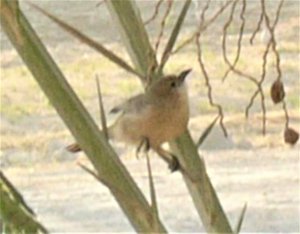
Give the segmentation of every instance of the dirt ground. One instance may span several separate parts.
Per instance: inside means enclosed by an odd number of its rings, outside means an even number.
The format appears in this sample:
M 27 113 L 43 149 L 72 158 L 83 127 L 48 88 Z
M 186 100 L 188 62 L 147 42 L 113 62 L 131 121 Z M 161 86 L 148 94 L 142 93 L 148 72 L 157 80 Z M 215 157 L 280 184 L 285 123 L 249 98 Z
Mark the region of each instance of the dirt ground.
M 118 232 L 135 232 L 109 191 L 88 174 L 78 167 L 77 160 L 90 165 L 83 153 L 73 155 L 66 152 L 65 146 L 72 142 L 73 138 L 14 51 L 1 30 L 1 137 L 0 166 L 2 171 L 20 191 L 29 205 L 37 214 L 39 220 L 52 232 L 70 233 L 83 232 L 113 233 Z M 247 210 L 241 232 L 300 233 L 300 142 L 292 147 L 283 143 L 284 114 L 280 105 L 274 106 L 268 96 L 270 86 L 275 79 L 274 61 L 270 58 L 269 69 L 263 88 L 266 94 L 267 122 L 267 135 L 262 134 L 261 110 L 259 101 L 256 100 L 247 120 L 244 115 L 244 110 L 256 87 L 232 75 L 225 83 L 221 82 L 219 78 L 221 57 L 220 49 L 217 45 L 224 20 L 222 17 L 203 39 L 205 47 L 204 53 L 213 86 L 214 97 L 225 109 L 225 125 L 230 136 L 226 139 L 217 124 L 211 133 L 199 150 L 205 161 L 209 175 L 216 190 L 221 203 L 234 228 L 243 206 L 247 203 Z M 98 54 L 73 39 L 36 12 L 22 1 L 21 6 L 72 86 L 94 118 L 99 124 L 99 116 L 94 77 L 95 73 L 100 75 L 104 103 L 108 112 L 109 108 L 142 90 L 138 80 L 117 68 Z M 154 155 L 151 159 L 160 215 L 167 229 L 173 233 L 197 233 L 205 231 L 195 209 L 180 173 L 169 173 L 166 164 Z M 290 126 L 300 131 L 299 36 L 299 5 L 296 1 L 286 0 L 277 30 L 283 77 L 287 95 L 286 99 L 290 117 Z M 73 23 L 128 60 L 124 49 L 119 43 L 119 37 L 115 29 L 104 32 L 96 29 L 106 27 L 110 22 L 108 12 L 95 6 L 96 1 L 72 1 L 71 6 L 69 1 L 37 1 L 36 3 Z M 207 89 L 193 48 L 188 48 L 174 57 L 166 68 L 168 72 L 176 72 L 183 68 L 192 67 L 193 71 L 188 79 L 191 115 L 189 129 L 195 141 L 216 115 L 216 110 L 209 105 L 207 98 Z M 145 159 L 135 159 L 134 149 L 127 147 L 120 143 L 114 143 L 114 147 L 131 174 L 149 200 L 149 190 Z M 251 73 L 260 75 L 261 63 L 255 51 L 262 52 L 263 34 L 261 32 L 254 47 L 245 42 L 240 63 Z M 257 17 L 256 5 L 254 1 L 249 4 L 250 25 L 245 34 L 249 36 Z M 194 7 L 188 19 L 181 40 L 189 35 L 198 9 Z M 148 19 L 151 14 L 148 9 L 153 9 L 153 1 L 139 1 L 144 16 Z M 148 28 L 154 38 L 157 34 L 157 22 Z M 231 36 L 235 39 L 236 31 L 233 27 Z M 179 0 L 173 13 L 178 11 Z M 212 1 L 218 7 L 219 1 Z M 172 25 L 172 20 L 167 24 Z
M 244 204 L 248 206 L 243 226 L 241 232 L 266 232 L 295 233 L 299 232 L 299 146 L 294 148 L 237 150 L 233 149 L 223 150 L 201 151 L 207 165 L 209 175 L 217 191 L 219 198 L 232 225 L 235 225 Z M 130 232 L 134 231 L 108 190 L 80 168 L 73 162 L 58 163 L 40 164 L 28 168 L 12 167 L 8 168 L 3 171 L 20 190 L 26 200 L 37 213 L 39 218 L 51 232 Z M 153 156 L 152 161 L 153 172 L 160 213 L 163 221 L 170 232 L 204 232 L 204 229 L 195 210 L 181 175 L 178 173 L 170 174 L 162 161 Z M 149 190 L 145 158 L 140 160 L 125 158 L 123 162 L 148 198 Z

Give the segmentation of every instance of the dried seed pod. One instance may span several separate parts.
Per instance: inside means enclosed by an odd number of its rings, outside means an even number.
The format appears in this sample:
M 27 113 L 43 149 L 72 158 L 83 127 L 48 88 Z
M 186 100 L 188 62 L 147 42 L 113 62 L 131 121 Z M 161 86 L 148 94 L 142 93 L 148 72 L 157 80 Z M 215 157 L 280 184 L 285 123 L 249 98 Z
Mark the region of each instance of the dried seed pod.
M 291 128 L 286 128 L 285 132 L 284 133 L 284 139 L 286 143 L 293 145 L 298 141 L 299 137 L 299 133 L 295 130 Z
M 271 97 L 274 103 L 276 104 L 282 101 L 285 95 L 284 88 L 284 86 L 282 82 L 280 81 L 282 80 L 277 80 L 272 84 L 271 89 Z

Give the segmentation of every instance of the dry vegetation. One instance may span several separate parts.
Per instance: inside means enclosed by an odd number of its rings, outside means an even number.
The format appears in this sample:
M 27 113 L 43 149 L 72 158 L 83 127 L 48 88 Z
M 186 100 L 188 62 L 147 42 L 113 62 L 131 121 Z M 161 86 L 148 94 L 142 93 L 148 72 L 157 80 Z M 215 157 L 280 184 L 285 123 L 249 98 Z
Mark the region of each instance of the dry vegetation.
M 266 135 L 262 134 L 262 119 L 260 102 L 256 101 L 251 109 L 248 119 L 245 118 L 245 108 L 248 104 L 251 96 L 256 89 L 255 85 L 239 76 L 230 73 L 225 83 L 220 78 L 226 69 L 222 54 L 222 42 L 221 38 L 223 17 L 219 22 L 208 30 L 202 38 L 202 51 L 205 64 L 210 76 L 210 83 L 213 89 L 214 101 L 223 107 L 224 115 L 224 123 L 229 135 L 228 139 L 224 138 L 218 125 L 210 138 L 218 139 L 217 145 L 209 139 L 203 147 L 209 155 L 211 150 L 218 150 L 218 157 L 225 155 L 224 160 L 217 159 L 208 155 L 209 163 L 213 166 L 212 173 L 216 177 L 215 183 L 222 181 L 217 170 L 224 166 L 230 169 L 231 163 L 240 168 L 237 173 L 242 176 L 245 170 L 250 169 L 239 160 L 234 152 L 262 150 L 259 160 L 264 160 L 263 155 L 274 154 L 277 150 L 282 153 L 274 158 L 267 157 L 265 163 L 278 159 L 283 160 L 287 168 L 298 169 L 287 160 L 282 158 L 291 156 L 292 163 L 297 162 L 297 153 L 299 153 L 299 143 L 292 149 L 286 146 L 283 141 L 283 132 L 285 124 L 285 116 L 281 106 L 275 106 L 269 96 L 270 88 L 277 75 L 275 57 L 270 57 L 267 65 L 268 71 L 262 88 L 265 94 L 266 114 Z M 20 61 L 16 53 L 8 45 L 5 37 L 1 38 L 2 44 L 0 57 L 1 61 L 1 140 L 0 163 L 29 194 L 29 199 L 34 200 L 34 185 L 23 181 L 18 174 L 29 178 L 33 175 L 23 171 L 18 167 L 26 165 L 35 172 L 39 170 L 31 164 L 39 162 L 38 166 L 44 166 L 49 173 L 62 172 L 53 161 L 73 161 L 75 157 L 65 152 L 64 147 L 72 141 L 72 137 L 34 81 L 27 69 Z M 57 34 L 58 29 L 49 22 L 42 20 L 40 24 L 36 20 L 39 16 L 28 7 L 24 5 L 25 10 L 36 25 L 37 29 L 41 29 L 42 25 L 47 28 L 40 32 L 48 44 L 51 52 L 71 84 L 93 116 L 100 124 L 94 75 L 99 73 L 106 112 L 111 107 L 134 94 L 142 91 L 142 87 L 137 79 L 121 70 L 102 57 L 75 41 Z M 300 106 L 299 95 L 300 91 L 299 76 L 299 11 L 297 2 L 287 0 L 282 10 L 282 16 L 276 29 L 277 46 L 281 59 L 282 80 L 285 84 L 286 98 L 286 104 L 289 111 L 290 125 L 299 131 L 300 127 Z M 203 130 L 217 114 L 215 109 L 209 103 L 205 82 L 197 58 L 195 46 L 188 45 L 185 49 L 174 55 L 166 68 L 167 72 L 175 72 L 187 67 L 193 67 L 193 73 L 189 79 L 191 113 L 190 128 L 195 140 Z M 242 54 L 239 60 L 238 67 L 245 72 L 259 76 L 261 72 L 262 62 L 261 58 L 265 48 L 263 32 L 259 32 L 253 45 L 245 43 L 242 48 Z M 238 27 L 231 26 L 228 30 L 228 47 L 233 49 L 228 50 L 228 58 L 234 58 L 236 53 L 235 45 L 238 38 Z M 195 17 L 191 14 L 186 27 L 180 39 L 183 43 L 191 34 L 189 30 L 194 28 L 190 21 Z M 126 58 L 124 48 L 114 40 L 106 45 Z M 88 18 L 92 24 L 85 30 L 89 32 L 100 29 L 93 11 Z M 293 171 L 291 184 L 299 186 L 299 175 Z M 117 145 L 119 152 L 123 155 L 131 155 L 131 151 L 127 151 L 123 145 Z M 255 23 L 247 29 L 244 41 L 249 40 Z M 76 3 L 73 7 L 79 12 L 83 12 L 82 7 L 89 8 Z M 157 33 L 150 24 L 149 28 L 155 42 Z M 276 230 L 269 227 L 261 227 L 261 230 L 282 231 L 281 226 Z M 245 156 L 247 163 L 252 161 L 256 154 Z M 273 179 L 284 177 L 286 172 L 282 171 L 282 174 L 276 174 Z M 146 12 L 144 5 L 145 19 L 149 19 L 152 14 Z M 34 182 L 39 181 L 39 173 L 34 174 Z M 291 206 L 299 205 L 299 201 L 293 199 Z M 293 197 L 298 192 L 293 190 L 287 197 Z M 48 1 L 44 5 L 50 9 L 54 7 Z M 52 162 L 54 166 L 53 171 L 46 163 Z M 81 184 L 82 174 L 76 174 Z M 64 223 L 65 229 L 71 231 L 70 227 Z M 132 170 L 137 170 L 140 166 L 134 165 Z M 267 171 L 273 176 L 271 166 Z M 102 4 L 97 10 L 104 11 Z M 114 38 L 114 34 L 109 31 L 108 35 Z M 272 193 L 272 189 L 268 187 L 267 193 Z M 77 19 L 70 15 L 71 22 Z M 74 165 L 66 164 L 69 170 Z M 259 176 L 259 172 L 254 170 L 254 175 Z M 297 231 L 288 227 L 286 231 Z M 247 179 L 243 178 L 245 183 L 251 183 Z M 250 4 L 254 13 L 255 6 Z M 157 170 L 156 177 L 161 176 Z M 221 191 L 221 196 L 227 195 Z M 286 190 L 281 195 L 286 196 Z M 167 25 L 172 24 L 172 19 Z M 108 40 L 103 36 L 103 41 Z M 46 187 L 51 190 L 51 185 Z M 89 25 L 87 21 L 84 27 Z M 77 171 L 71 173 L 82 173 Z M 233 164 L 238 161 L 238 165 Z

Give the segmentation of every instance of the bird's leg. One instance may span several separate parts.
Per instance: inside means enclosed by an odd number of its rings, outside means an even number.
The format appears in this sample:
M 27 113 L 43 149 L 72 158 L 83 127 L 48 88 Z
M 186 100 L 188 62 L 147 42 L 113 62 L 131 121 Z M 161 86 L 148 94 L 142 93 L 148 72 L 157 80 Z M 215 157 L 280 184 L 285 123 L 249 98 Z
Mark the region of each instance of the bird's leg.
M 141 141 L 136 150 L 136 157 L 139 158 L 139 154 L 142 149 L 144 149 L 144 152 L 148 152 L 150 149 L 150 143 L 148 138 L 147 137 L 143 137 Z
M 178 160 L 175 155 L 165 150 L 159 146 L 160 147 L 158 147 L 154 149 L 159 156 L 165 161 L 168 163 L 170 171 L 173 172 L 174 172 L 180 169 L 180 165 Z
M 193 177 L 195 176 L 191 176 L 189 172 L 187 172 L 183 166 L 181 166 L 176 156 L 173 154 L 165 150 L 161 147 L 158 147 L 154 149 L 159 156 L 165 161 L 169 164 L 169 168 L 171 172 L 175 172 L 175 171 L 179 170 L 184 174 L 194 183 L 198 182 L 199 180 L 200 179 Z

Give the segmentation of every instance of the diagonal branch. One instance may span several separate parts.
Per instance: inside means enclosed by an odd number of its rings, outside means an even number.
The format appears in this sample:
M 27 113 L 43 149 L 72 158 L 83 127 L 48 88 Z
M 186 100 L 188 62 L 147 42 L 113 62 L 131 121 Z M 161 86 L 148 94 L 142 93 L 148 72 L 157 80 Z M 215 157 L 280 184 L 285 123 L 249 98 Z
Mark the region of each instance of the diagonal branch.
M 181 50 L 186 46 L 194 41 L 197 37 L 198 33 L 203 33 L 211 24 L 215 22 L 215 21 L 225 10 L 228 7 L 232 4 L 233 0 L 229 0 L 221 7 L 215 12 L 215 14 L 204 23 L 200 26 L 197 29 L 193 34 L 181 43 L 178 47 L 173 50 L 172 54 L 178 53 Z M 204 10 L 209 4 L 210 0 L 208 0 L 206 6 L 205 5 Z M 206 11 L 205 9 L 204 11 Z
M 99 104 L 100 116 L 102 129 L 105 137 L 107 141 L 109 140 L 109 136 L 108 131 L 106 118 L 105 113 L 104 106 L 102 98 L 101 88 L 100 87 L 100 83 L 98 75 L 96 75 L 97 92 L 98 96 Z
M 148 221 L 151 214 L 151 208 L 145 197 L 126 169 L 113 149 L 107 142 L 103 134 L 99 130 L 97 126 L 65 78 L 61 71 L 51 57 L 22 12 L 19 12 L 19 26 L 20 30 L 18 35 L 14 32 L 14 24 L 16 16 L 11 9 L 7 1 L 2 0 L 0 7 L 0 20 L 2 28 L 25 63 L 33 75 L 39 85 L 60 116 L 88 157 L 92 163 L 98 174 L 101 174 L 105 180 L 110 182 L 114 187 L 119 189 L 123 193 L 113 193 L 116 200 L 137 232 L 155 232 Z M 134 198 L 134 207 L 121 195 L 124 194 L 129 197 Z M 159 232 L 166 232 L 164 225 L 159 220 Z M 18 43 L 17 36 L 23 43 Z
M 158 72 L 159 74 L 162 73 L 163 68 L 170 56 L 173 48 L 175 44 L 179 34 L 181 28 L 185 18 L 188 10 L 191 3 L 191 0 L 186 0 L 184 5 L 179 16 L 177 21 L 173 29 L 167 44 L 165 48 L 162 56 L 161 61 L 158 68 Z
M 74 27 L 71 26 L 66 23 L 55 16 L 36 5 L 32 3 L 28 2 L 29 4 L 30 5 L 46 16 L 69 33 L 75 37 L 82 42 L 99 52 L 108 59 L 120 67 L 133 74 L 141 78 L 143 78 L 144 77 L 129 65 L 121 58 L 115 54 L 111 51 L 107 49 L 99 43 L 90 38 L 82 33 Z
M 144 25 L 146 25 L 150 23 L 157 17 L 159 10 L 160 7 L 163 1 L 164 0 L 159 0 L 155 6 L 155 10 L 150 18 L 144 22 Z
M 165 12 L 165 14 L 164 14 L 160 23 L 160 29 L 154 48 L 155 54 L 157 54 L 160 43 L 164 34 L 165 27 L 166 25 L 166 21 L 171 11 L 172 6 L 173 4 L 173 0 L 167 0 L 167 6 Z

